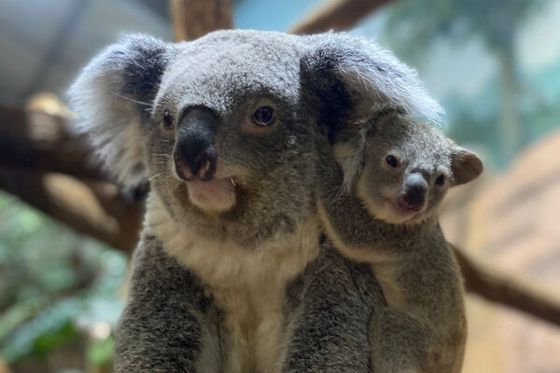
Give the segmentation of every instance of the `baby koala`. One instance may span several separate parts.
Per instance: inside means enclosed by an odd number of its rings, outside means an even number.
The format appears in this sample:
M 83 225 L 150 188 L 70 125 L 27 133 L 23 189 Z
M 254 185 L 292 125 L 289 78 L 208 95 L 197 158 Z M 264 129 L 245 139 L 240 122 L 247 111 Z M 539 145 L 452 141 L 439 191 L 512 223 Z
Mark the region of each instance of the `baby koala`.
M 460 147 L 446 137 L 434 126 L 417 122 L 399 113 L 389 112 L 372 119 L 366 135 L 355 132 L 355 140 L 359 137 L 363 139 L 361 150 L 356 151 L 356 141 L 345 140 L 334 144 L 334 151 L 322 153 L 321 178 L 318 194 L 319 213 L 328 235 L 340 252 L 354 260 L 370 264 L 376 277 L 381 284 L 388 306 L 372 320 L 370 334 L 373 351 L 372 362 L 376 372 L 415 372 L 438 373 L 461 372 L 467 330 L 464 308 L 462 277 L 456 260 L 444 237 L 438 221 L 437 212 L 449 187 L 470 182 L 482 172 L 482 163 L 476 155 Z

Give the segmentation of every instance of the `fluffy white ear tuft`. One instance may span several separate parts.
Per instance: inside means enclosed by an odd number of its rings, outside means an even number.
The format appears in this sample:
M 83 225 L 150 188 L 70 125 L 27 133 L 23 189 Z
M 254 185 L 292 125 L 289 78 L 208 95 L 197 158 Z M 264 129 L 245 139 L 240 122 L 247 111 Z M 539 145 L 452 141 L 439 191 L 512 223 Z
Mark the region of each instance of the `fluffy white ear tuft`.
M 418 120 L 440 125 L 443 118 L 444 111 L 437 102 L 429 96 L 414 70 L 399 61 L 392 53 L 365 39 L 345 33 L 328 33 L 309 36 L 309 51 L 302 61 L 303 69 L 313 85 L 323 91 L 322 98 L 337 95 L 339 100 L 341 95 L 346 95 L 342 99 L 347 101 L 351 110 L 345 114 L 352 122 L 366 120 L 375 113 L 383 110 L 392 109 L 405 113 Z
M 107 48 L 90 62 L 72 85 L 68 93 L 71 107 L 79 116 L 75 127 L 78 131 L 87 135 L 103 168 L 111 173 L 121 184 L 132 187 L 146 181 L 147 175 L 143 151 L 143 129 L 149 117 L 152 105 L 172 50 L 174 46 L 145 35 L 129 35 L 118 43 Z
M 333 146 L 334 155 L 336 160 L 343 172 L 343 182 L 341 190 L 345 193 L 350 193 L 364 167 L 366 147 L 366 138 L 365 129 L 357 134 L 346 141 L 336 142 Z

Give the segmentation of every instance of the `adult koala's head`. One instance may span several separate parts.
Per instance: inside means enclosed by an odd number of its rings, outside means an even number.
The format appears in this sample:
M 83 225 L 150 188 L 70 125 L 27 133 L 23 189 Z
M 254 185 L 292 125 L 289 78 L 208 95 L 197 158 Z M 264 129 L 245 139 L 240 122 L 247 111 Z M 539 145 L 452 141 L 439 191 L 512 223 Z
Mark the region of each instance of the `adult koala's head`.
M 332 129 L 348 127 L 342 123 L 358 122 L 380 108 L 395 108 L 431 120 L 437 120 L 439 108 L 424 92 L 412 71 L 372 43 L 343 34 L 333 33 L 303 37 L 278 33 L 249 31 L 223 31 L 212 33 L 195 41 L 172 44 L 141 35 L 132 35 L 105 50 L 88 65 L 69 91 L 73 107 L 84 120 L 80 126 L 88 134 L 105 168 L 111 171 L 121 183 L 131 185 L 149 180 L 153 191 L 170 217 L 203 235 L 233 240 L 252 246 L 278 233 L 288 232 L 314 213 L 313 188 L 318 141 L 327 131 L 332 141 Z

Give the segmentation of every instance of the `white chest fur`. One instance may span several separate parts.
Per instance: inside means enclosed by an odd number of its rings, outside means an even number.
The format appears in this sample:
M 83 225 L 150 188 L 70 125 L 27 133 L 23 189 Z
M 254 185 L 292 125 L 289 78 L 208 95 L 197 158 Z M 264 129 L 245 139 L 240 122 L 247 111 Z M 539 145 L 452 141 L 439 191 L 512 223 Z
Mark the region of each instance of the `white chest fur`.
M 231 337 L 225 344 L 226 372 L 277 372 L 277 363 L 283 352 L 285 334 L 282 309 L 288 282 L 304 270 L 305 266 L 317 256 L 319 250 L 317 221 L 313 217 L 297 231 L 271 240 L 260 247 L 250 250 L 231 242 L 218 242 L 185 230 L 184 225 L 177 227 L 171 218 L 167 218 L 161 214 L 168 215 L 163 208 L 148 209 L 146 223 L 149 227 L 151 222 L 161 222 L 164 218 L 169 224 L 153 224 L 153 231 L 164 243 L 166 251 L 187 268 L 195 272 L 202 281 L 218 305 L 225 312 L 225 322 Z

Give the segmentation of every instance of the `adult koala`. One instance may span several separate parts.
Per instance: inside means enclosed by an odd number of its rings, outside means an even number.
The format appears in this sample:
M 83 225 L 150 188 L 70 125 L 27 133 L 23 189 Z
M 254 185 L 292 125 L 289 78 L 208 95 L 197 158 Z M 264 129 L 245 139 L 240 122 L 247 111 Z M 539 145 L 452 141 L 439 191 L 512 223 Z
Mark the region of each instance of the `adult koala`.
M 142 35 L 132 35 L 105 50 L 88 65 L 69 91 L 74 108 L 85 119 L 79 128 L 87 132 L 105 167 L 123 184 L 134 185 L 149 180 L 151 187 L 141 240 L 134 256 L 128 301 L 117 332 L 116 372 L 179 372 L 368 371 L 371 366 L 367 327 L 377 304 L 384 300 L 368 269 L 340 257 L 323 237 L 316 216 L 314 187 L 317 159 L 343 127 L 367 118 L 376 110 L 394 107 L 429 120 L 437 120 L 440 108 L 425 94 L 412 71 L 372 43 L 343 34 L 327 34 L 303 37 L 267 32 L 223 30 L 191 42 L 170 44 Z

